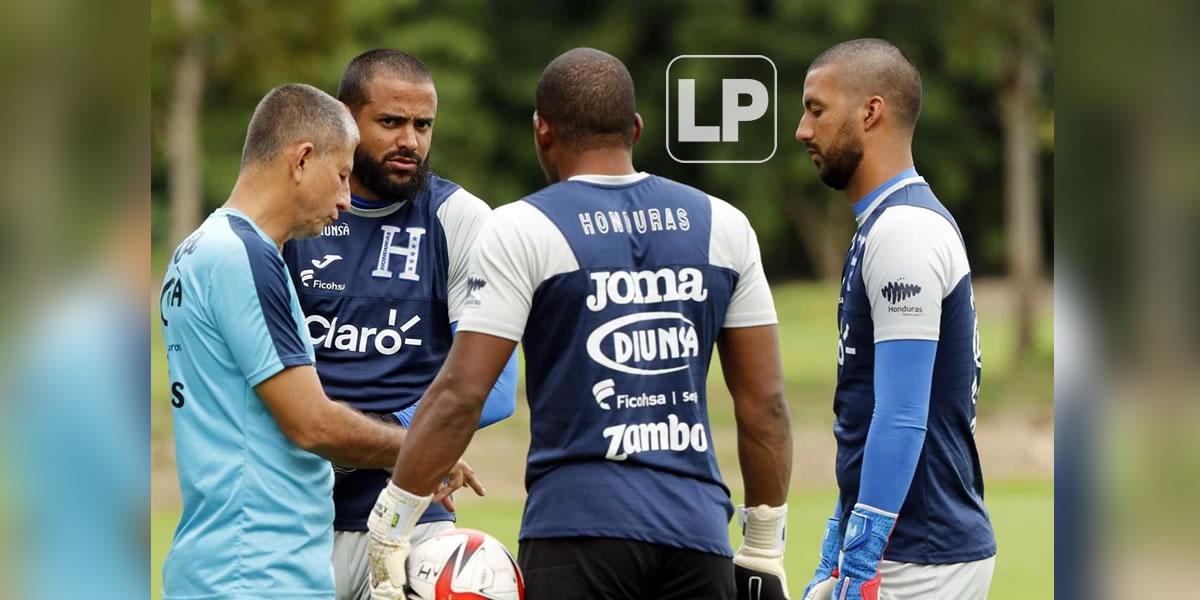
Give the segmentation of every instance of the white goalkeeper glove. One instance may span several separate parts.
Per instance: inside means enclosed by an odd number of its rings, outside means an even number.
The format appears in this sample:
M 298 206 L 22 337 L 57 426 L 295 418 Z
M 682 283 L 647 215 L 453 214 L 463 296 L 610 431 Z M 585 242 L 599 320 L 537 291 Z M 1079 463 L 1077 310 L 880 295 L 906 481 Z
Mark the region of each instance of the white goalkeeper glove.
M 410 550 L 409 538 L 416 523 L 430 503 L 431 496 L 418 496 L 405 491 L 389 481 L 387 487 L 382 490 L 368 519 L 369 540 L 368 555 L 371 570 L 370 579 L 372 600 L 405 600 L 404 589 L 407 577 L 406 560 Z
M 738 600 L 785 600 L 789 598 L 783 559 L 785 547 L 787 515 L 787 504 L 777 507 L 762 505 L 748 508 L 739 507 L 743 530 L 743 542 L 733 559 Z

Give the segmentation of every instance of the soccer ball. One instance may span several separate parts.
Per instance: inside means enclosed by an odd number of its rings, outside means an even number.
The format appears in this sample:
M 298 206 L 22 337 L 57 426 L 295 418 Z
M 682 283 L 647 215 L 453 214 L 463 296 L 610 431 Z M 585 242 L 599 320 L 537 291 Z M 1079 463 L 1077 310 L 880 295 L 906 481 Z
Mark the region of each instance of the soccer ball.
M 488 534 L 476 530 L 459 528 L 445 531 L 419 543 L 411 550 L 407 562 L 409 600 L 524 600 L 523 578 L 515 561 L 503 544 Z

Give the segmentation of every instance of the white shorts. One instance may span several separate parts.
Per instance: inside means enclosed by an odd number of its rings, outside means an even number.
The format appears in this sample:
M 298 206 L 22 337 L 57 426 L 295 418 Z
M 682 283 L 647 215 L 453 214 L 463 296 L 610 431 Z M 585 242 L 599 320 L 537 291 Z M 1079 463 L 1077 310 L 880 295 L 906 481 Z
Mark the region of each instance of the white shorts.
M 332 558 L 333 562 L 336 591 L 335 600 L 370 600 L 369 564 L 367 552 L 369 537 L 369 533 L 365 531 L 336 531 Z M 456 523 L 449 521 L 440 521 L 416 525 L 410 538 L 410 543 L 414 546 L 437 533 L 454 528 Z
M 978 561 L 949 564 L 924 564 L 904 563 L 884 560 L 880 564 L 881 583 L 879 600 L 986 600 L 993 575 L 995 556 Z

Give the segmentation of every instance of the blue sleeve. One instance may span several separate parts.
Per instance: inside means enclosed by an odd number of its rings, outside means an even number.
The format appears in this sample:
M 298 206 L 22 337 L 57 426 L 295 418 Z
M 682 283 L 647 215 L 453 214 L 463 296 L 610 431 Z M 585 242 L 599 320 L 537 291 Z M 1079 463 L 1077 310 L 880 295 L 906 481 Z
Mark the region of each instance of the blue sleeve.
M 515 400 L 518 377 L 518 363 L 516 350 L 514 350 L 488 396 L 482 410 L 479 427 L 482 428 L 507 418 L 512 415 L 515 409 Z M 419 403 L 418 402 L 394 414 L 404 427 L 408 427 Z M 451 324 L 451 331 L 456 334 L 457 328 L 457 321 Z
M 283 261 L 276 249 L 258 235 L 248 223 L 237 218 L 230 218 L 230 226 L 243 244 L 244 254 L 233 254 L 211 270 L 209 282 L 209 306 L 217 328 L 226 342 L 233 358 L 251 386 L 255 386 L 287 367 L 312 364 L 309 345 L 301 338 L 302 322 Z
M 875 407 L 865 446 L 858 502 L 886 512 L 898 513 L 906 497 L 924 444 L 937 342 L 926 340 L 893 340 L 878 343 L 875 347 Z

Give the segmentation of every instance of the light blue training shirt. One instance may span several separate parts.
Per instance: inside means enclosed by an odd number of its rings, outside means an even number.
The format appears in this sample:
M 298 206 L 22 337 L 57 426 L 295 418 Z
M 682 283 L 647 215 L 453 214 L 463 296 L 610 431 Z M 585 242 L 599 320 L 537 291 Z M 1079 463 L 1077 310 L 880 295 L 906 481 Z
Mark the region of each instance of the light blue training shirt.
M 334 587 L 331 559 L 333 539 L 332 469 L 329 462 L 292 444 L 283 434 L 254 387 L 289 367 L 314 364 L 312 346 L 305 342 L 304 317 L 277 244 L 240 211 L 220 208 L 177 248 L 169 262 L 160 297 L 163 333 L 167 348 L 176 458 L 184 509 L 163 571 L 164 598 L 169 600 L 333 598 Z

